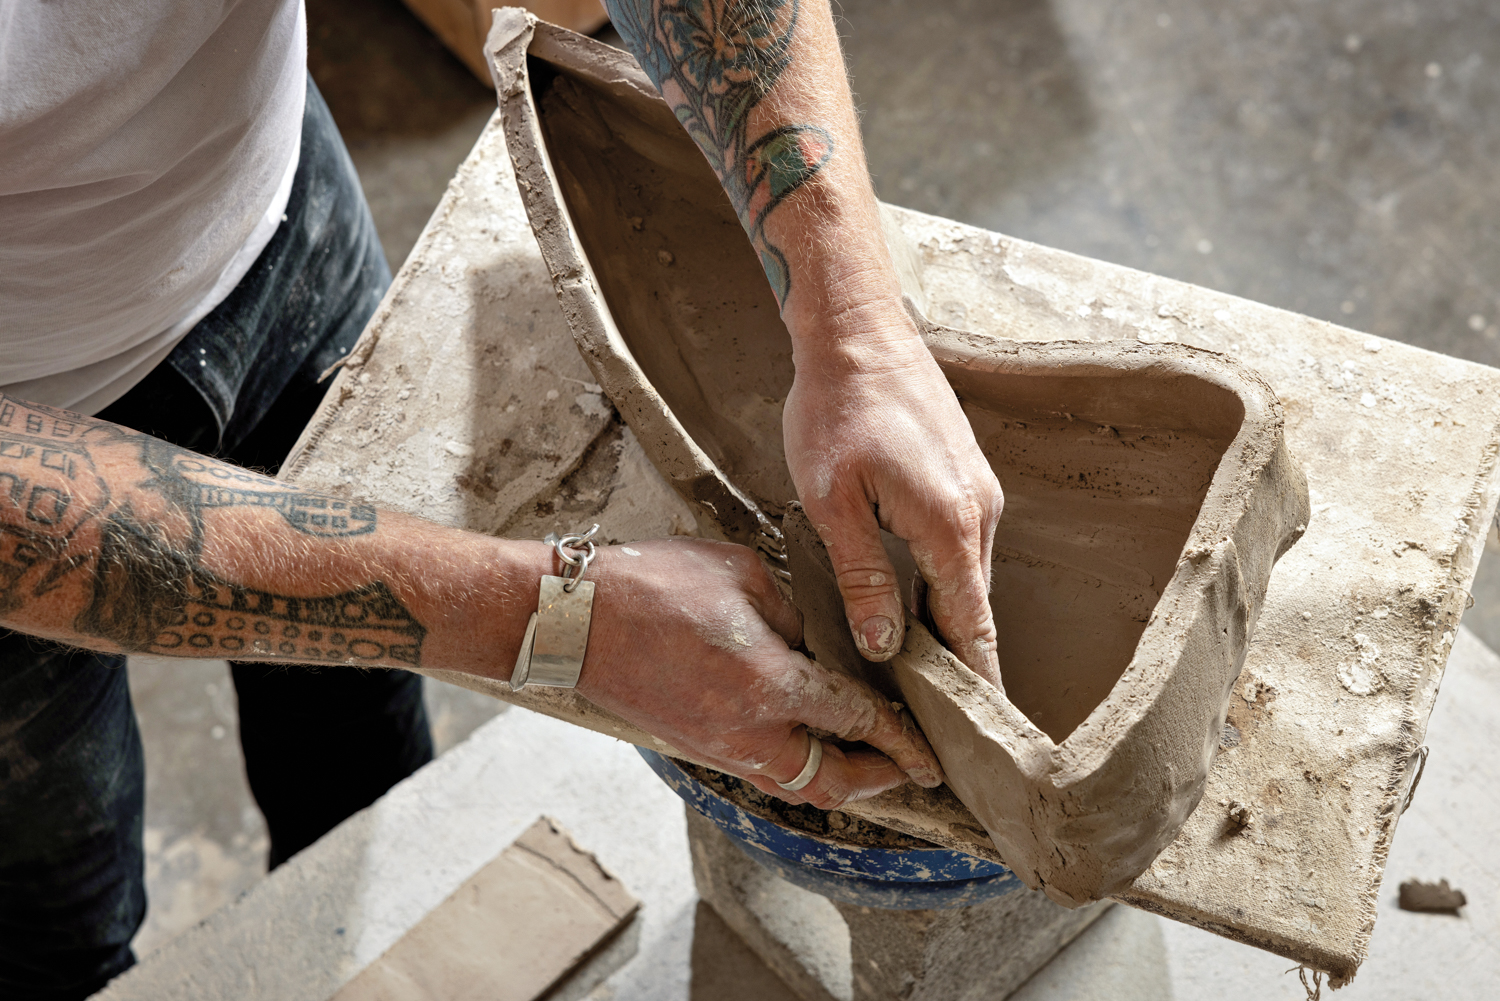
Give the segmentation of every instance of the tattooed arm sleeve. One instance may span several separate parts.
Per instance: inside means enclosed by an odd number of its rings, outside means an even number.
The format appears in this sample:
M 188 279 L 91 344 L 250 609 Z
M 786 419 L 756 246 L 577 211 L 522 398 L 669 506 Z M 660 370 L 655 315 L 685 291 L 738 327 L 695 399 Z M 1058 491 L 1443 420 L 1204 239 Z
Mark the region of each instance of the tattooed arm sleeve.
M 433 651 L 473 650 L 476 642 L 506 643 L 509 636 L 476 634 L 468 623 L 455 623 L 454 608 L 465 603 L 488 609 L 494 622 L 514 625 L 525 599 L 505 592 L 503 543 L 309 491 L 175 447 L 126 428 L 0 395 L 0 626 L 95 649 L 186 656 L 378 666 L 420 666 Z M 514 615 L 495 614 L 505 605 L 517 606 Z
M 827 0 L 605 0 L 616 28 L 717 173 L 758 253 L 782 309 L 838 311 L 840 286 L 853 280 L 855 295 L 891 293 L 889 269 L 845 71 Z
M 796 375 L 782 409 L 785 452 L 793 482 L 833 561 L 855 643 L 873 660 L 889 659 L 902 647 L 905 617 L 896 578 L 878 531 L 883 528 L 906 540 L 933 593 L 933 612 L 941 633 L 971 668 L 999 686 L 998 643 L 989 594 L 991 554 L 1004 496 L 951 387 L 903 307 L 901 284 L 891 260 L 863 153 L 852 98 L 827 0 L 605 0 L 626 43 L 714 167 L 761 259 L 791 338 Z

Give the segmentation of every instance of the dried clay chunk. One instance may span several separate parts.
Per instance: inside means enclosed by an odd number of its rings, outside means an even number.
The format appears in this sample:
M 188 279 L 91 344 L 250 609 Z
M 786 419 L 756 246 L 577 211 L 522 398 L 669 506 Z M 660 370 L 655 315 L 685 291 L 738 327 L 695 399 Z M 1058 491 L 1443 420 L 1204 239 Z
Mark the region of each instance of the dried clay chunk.
M 1399 885 L 1399 907 L 1404 910 L 1415 912 L 1458 914 L 1460 908 L 1467 904 L 1466 895 L 1460 890 L 1451 888 L 1445 878 L 1437 883 L 1428 883 L 1417 880 L 1408 880 Z

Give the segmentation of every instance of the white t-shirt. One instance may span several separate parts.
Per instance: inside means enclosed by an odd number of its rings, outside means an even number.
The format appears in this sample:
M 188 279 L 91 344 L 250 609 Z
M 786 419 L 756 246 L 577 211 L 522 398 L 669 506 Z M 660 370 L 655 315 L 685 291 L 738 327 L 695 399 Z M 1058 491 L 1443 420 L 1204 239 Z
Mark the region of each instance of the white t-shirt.
M 0 392 L 93 414 L 115 400 L 149 372 L 239 282 L 269 241 L 282 218 L 298 160 L 306 82 L 306 33 L 303 0 L 0 0 Z

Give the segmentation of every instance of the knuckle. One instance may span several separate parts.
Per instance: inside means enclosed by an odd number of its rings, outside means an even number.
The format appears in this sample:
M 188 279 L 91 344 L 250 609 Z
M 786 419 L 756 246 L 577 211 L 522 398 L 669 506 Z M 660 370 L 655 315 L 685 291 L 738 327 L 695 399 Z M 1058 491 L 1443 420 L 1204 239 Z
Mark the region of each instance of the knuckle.
M 843 739 L 862 742 L 868 742 L 882 732 L 888 723 L 894 722 L 894 713 L 889 720 L 885 715 L 891 711 L 871 693 L 867 691 L 861 693 L 864 697 L 858 700 L 852 708 L 846 725 L 841 728 L 840 735 Z
M 998 481 L 992 474 L 984 497 L 986 510 L 992 524 L 1000 518 L 1003 512 L 1005 500 L 1004 493 Z
M 729 568 L 742 575 L 750 573 L 757 569 L 759 565 L 753 551 L 741 545 L 722 543 L 717 554 Z
M 981 497 L 971 492 L 962 498 L 957 504 L 951 515 L 952 523 L 959 534 L 966 539 L 978 538 L 990 522 L 988 506 Z
M 862 563 L 842 567 L 837 574 L 838 587 L 846 600 L 853 602 L 873 601 L 885 598 L 896 589 L 896 581 L 894 573 L 889 567 L 880 567 Z
M 762 768 L 765 761 L 773 757 L 772 753 L 766 750 L 762 742 L 742 734 L 726 733 L 717 735 L 713 750 L 719 756 L 731 761 L 741 763 L 753 769 Z
M 804 799 L 809 803 L 819 809 L 826 810 L 832 810 L 844 805 L 849 800 L 849 792 L 844 788 L 842 783 L 834 782 L 828 782 L 823 788 L 815 790 L 804 790 L 802 794 Z
M 841 521 L 853 509 L 864 504 L 863 491 L 856 476 L 850 474 L 847 468 L 828 466 L 819 470 L 814 478 L 813 489 L 805 492 L 803 503 L 809 518 L 816 523 L 823 520 Z

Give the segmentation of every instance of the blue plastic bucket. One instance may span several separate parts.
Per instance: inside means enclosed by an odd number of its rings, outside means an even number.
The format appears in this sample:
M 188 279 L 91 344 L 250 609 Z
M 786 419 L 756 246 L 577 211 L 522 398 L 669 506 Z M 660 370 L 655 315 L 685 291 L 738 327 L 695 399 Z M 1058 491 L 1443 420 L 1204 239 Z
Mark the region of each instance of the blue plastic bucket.
M 694 766 L 695 775 L 671 759 L 644 748 L 636 748 L 654 772 L 691 807 L 714 823 L 754 861 L 795 885 L 842 903 L 887 909 L 937 909 L 967 907 L 1022 888 L 1023 884 L 1005 866 L 881 829 L 878 839 L 859 835 L 872 826 L 851 818 L 845 821 L 850 836 L 821 836 L 811 831 L 840 815 L 782 804 L 735 777 Z

